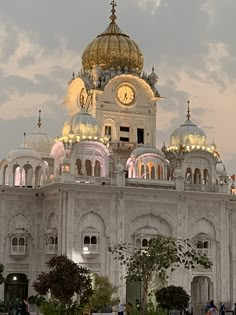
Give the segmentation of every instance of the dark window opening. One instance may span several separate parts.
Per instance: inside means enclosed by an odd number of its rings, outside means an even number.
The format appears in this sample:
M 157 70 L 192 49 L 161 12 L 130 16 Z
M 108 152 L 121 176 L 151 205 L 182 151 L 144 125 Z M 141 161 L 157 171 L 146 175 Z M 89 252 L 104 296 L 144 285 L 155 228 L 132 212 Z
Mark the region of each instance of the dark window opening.
M 120 141 L 127 142 L 129 142 L 129 138 L 124 137 L 120 137 Z
M 137 143 L 140 144 L 144 144 L 144 129 L 140 128 L 138 128 L 137 131 Z
M 112 127 L 110 126 L 105 126 L 105 134 L 111 136 L 112 132 Z
M 120 131 L 127 132 L 129 132 L 129 127 L 122 127 L 121 125 L 120 130 Z

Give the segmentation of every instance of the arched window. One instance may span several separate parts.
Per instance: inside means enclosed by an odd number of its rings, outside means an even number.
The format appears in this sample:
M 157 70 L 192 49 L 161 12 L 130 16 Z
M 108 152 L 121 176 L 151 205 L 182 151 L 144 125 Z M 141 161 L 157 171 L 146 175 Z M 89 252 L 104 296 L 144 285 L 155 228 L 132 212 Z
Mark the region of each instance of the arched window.
M 5 165 L 3 171 L 2 184 L 5 185 L 9 185 L 8 170 L 8 165 Z
M 148 247 L 148 241 L 145 237 L 143 240 L 142 238 L 142 247 Z
M 13 166 L 13 186 L 20 186 L 21 182 L 20 183 L 21 175 L 21 171 L 20 166 L 16 164 L 16 165 Z
M 54 239 L 51 235 L 48 239 L 48 243 L 49 245 L 53 245 L 54 243 Z
M 201 174 L 200 169 L 196 168 L 194 172 L 194 184 L 201 184 Z
M 24 186 L 29 187 L 33 187 L 33 169 L 31 165 L 29 164 L 25 164 L 23 168 L 23 172 L 25 173 Z
M 209 256 L 210 254 L 210 244 L 209 240 L 199 240 L 197 241 L 196 242 L 197 252 L 200 254 L 205 254 Z
M 141 177 L 140 175 L 141 178 L 145 178 L 145 174 L 146 176 L 145 171 L 145 167 L 143 163 L 141 166 L 141 175 L 140 173 Z
M 20 246 L 24 246 L 25 242 L 25 239 L 23 238 L 19 238 L 19 244 Z
M 89 236 L 85 236 L 84 239 L 84 244 L 86 245 L 90 244 L 90 237 Z
M 101 165 L 99 161 L 97 160 L 96 159 L 94 171 L 94 175 L 98 177 L 101 176 Z
M 209 174 L 207 169 L 204 169 L 203 174 L 203 184 L 208 185 L 209 183 Z
M 160 179 L 158 180 L 162 179 L 162 167 L 159 163 L 157 166 L 157 179 Z
M 26 253 L 27 247 L 27 240 L 26 236 L 19 235 L 15 235 L 11 237 L 11 250 L 10 254 L 14 256 L 18 256 L 27 254 Z
M 192 184 L 192 169 L 191 168 L 187 168 L 186 171 L 185 176 L 185 180 L 187 184 Z
M 97 244 L 97 237 L 96 236 L 92 236 L 91 239 L 91 244 Z
M 90 160 L 86 160 L 85 162 L 86 174 L 88 176 L 92 176 L 92 165 Z
M 154 164 L 151 162 L 150 161 L 147 165 L 147 179 L 155 179 L 155 171 Z
M 82 164 L 80 159 L 77 159 L 76 162 L 76 164 L 78 175 L 83 175 L 82 172 Z
M 46 249 L 46 253 L 49 254 L 56 254 L 58 249 L 57 240 L 57 235 L 55 234 L 50 234 L 47 236 Z
M 37 187 L 41 186 L 41 184 L 43 181 L 43 173 L 42 168 L 41 166 L 37 166 L 35 170 L 35 187 Z
M 98 234 L 96 231 L 95 233 L 90 231 L 91 232 L 86 232 L 83 237 L 83 246 L 82 253 L 86 255 L 93 254 L 97 254 L 98 252 Z

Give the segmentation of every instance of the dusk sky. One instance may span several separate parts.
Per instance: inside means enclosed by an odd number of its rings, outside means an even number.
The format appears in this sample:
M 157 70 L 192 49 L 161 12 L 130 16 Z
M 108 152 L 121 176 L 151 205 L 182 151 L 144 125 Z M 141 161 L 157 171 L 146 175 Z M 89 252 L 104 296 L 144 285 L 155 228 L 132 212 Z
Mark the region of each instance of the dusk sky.
M 165 99 L 158 103 L 157 133 L 159 149 L 164 140 L 168 146 L 171 132 L 186 120 L 187 101 L 190 100 L 191 120 L 204 130 L 208 137 L 208 143 L 211 144 L 214 139 L 221 157 L 230 175 L 236 171 L 236 149 L 234 145 L 234 129 L 236 117 L 236 56 L 235 23 L 236 0 L 117 0 L 117 23 L 124 33 L 128 34 L 138 44 L 144 55 L 144 70 L 150 73 L 153 65 L 159 77 L 158 90 Z M 19 147 L 23 141 L 23 132 L 29 134 L 37 129 L 38 110 L 42 109 L 42 130 L 54 138 L 57 132 L 61 133 L 62 126 L 67 117 L 67 111 L 63 104 L 67 87 L 73 71 L 77 73 L 81 68 L 81 56 L 87 44 L 108 26 L 111 7 L 110 0 L 9 0 L 0 2 L 0 159 L 4 158 L 9 150 Z

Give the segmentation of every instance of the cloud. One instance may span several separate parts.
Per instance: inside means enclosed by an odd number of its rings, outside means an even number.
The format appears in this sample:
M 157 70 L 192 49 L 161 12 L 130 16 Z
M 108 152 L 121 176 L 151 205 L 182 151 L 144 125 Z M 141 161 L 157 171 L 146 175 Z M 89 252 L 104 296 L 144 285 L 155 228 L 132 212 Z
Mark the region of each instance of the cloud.
M 0 116 L 4 119 L 8 120 L 12 119 L 16 119 L 20 117 L 30 117 L 36 108 L 42 107 L 44 103 L 48 103 L 62 104 L 66 90 L 67 82 L 70 78 L 73 70 L 80 68 L 80 59 L 79 55 L 67 48 L 67 43 L 62 37 L 59 46 L 50 51 L 47 48 L 40 46 L 37 40 L 37 34 L 33 37 L 31 33 L 20 29 L 15 25 L 8 26 L 2 23 L 0 26 L 0 91 Z M 12 38 L 12 33 L 15 41 L 14 50 L 9 49 L 9 45 L 4 43 L 7 38 Z M 49 108 L 45 107 L 45 111 L 50 112 Z
M 140 7 L 144 10 L 148 11 L 152 14 L 150 15 L 154 15 L 156 11 L 160 5 L 161 4 L 161 0 L 139 0 L 138 3 Z

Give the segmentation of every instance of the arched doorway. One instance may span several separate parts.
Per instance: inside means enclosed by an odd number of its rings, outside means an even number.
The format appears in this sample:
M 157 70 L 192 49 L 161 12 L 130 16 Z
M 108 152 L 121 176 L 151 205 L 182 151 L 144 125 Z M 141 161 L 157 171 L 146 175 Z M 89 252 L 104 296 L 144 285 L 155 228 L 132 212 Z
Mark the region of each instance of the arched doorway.
M 191 298 L 192 302 L 194 305 L 196 310 L 196 314 L 200 315 L 204 313 L 204 308 L 207 303 L 208 302 L 212 299 L 213 299 L 214 294 L 213 289 L 213 283 L 212 283 L 210 278 L 206 276 L 196 276 L 192 279 L 191 286 Z
M 5 301 L 12 301 L 16 299 L 26 299 L 28 296 L 28 281 L 26 275 L 24 274 L 16 273 L 12 273 L 14 274 L 9 274 L 6 279 L 5 286 L 5 290 L 4 295 Z

